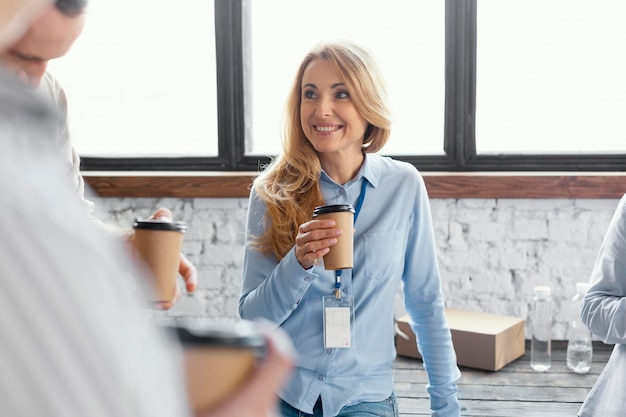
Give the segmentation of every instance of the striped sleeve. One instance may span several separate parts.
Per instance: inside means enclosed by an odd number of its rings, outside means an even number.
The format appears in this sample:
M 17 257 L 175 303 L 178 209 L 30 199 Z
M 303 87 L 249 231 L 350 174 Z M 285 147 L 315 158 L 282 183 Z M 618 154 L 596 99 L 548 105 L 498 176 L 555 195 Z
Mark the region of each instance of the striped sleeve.
M 180 416 L 187 415 L 180 351 L 177 345 L 171 343 L 146 321 L 146 311 L 129 284 L 130 263 L 121 247 L 115 247 L 90 220 L 83 206 L 76 201 L 62 179 L 64 174 L 45 159 L 29 158 L 22 150 L 11 158 L 0 156 L 0 295 L 0 416 L 101 417 Z

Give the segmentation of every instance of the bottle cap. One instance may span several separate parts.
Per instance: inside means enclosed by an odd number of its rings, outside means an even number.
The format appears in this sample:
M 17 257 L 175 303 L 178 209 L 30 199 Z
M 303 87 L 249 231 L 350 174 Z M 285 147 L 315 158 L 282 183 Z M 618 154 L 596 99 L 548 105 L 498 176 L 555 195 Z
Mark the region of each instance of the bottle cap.
M 587 282 L 577 282 L 576 285 L 577 293 L 583 295 L 587 292 L 589 285 Z
M 550 297 L 551 293 L 551 288 L 548 286 L 543 285 L 539 285 L 534 287 L 534 292 L 537 297 L 544 298 Z

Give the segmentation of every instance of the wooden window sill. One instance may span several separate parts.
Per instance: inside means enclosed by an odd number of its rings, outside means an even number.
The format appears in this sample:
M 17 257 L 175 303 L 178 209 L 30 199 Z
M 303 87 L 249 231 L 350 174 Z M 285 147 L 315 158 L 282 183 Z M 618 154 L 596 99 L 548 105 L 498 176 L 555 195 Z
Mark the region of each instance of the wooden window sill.
M 619 199 L 626 193 L 626 173 L 582 173 L 578 172 L 556 173 L 474 173 L 457 173 L 421 172 L 431 198 L 598 198 Z M 90 172 L 83 172 L 85 180 L 100 197 L 165 197 L 188 198 L 248 198 L 251 183 L 257 173 L 251 172 Z

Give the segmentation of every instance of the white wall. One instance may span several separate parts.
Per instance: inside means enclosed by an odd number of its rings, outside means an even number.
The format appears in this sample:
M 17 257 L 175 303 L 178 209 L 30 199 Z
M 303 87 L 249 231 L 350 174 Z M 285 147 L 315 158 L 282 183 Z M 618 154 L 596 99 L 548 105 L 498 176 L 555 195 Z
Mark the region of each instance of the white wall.
M 548 284 L 554 289 L 554 339 L 566 339 L 569 300 L 575 292 L 575 282 L 588 280 L 599 247 L 618 200 L 556 199 L 432 199 L 431 204 L 437 242 L 443 289 L 448 307 L 527 318 L 535 284 Z M 242 265 L 247 199 L 202 199 L 95 198 L 98 218 L 129 228 L 135 216 L 148 216 L 155 208 L 163 206 L 172 209 L 175 219 L 186 221 L 190 227 L 182 250 L 199 269 L 200 282 L 198 291 L 192 296 L 184 296 L 168 314 L 205 314 L 211 316 L 236 316 Z M 531 334 L 527 321 L 526 338 Z M 396 309 L 401 314 L 400 302 Z

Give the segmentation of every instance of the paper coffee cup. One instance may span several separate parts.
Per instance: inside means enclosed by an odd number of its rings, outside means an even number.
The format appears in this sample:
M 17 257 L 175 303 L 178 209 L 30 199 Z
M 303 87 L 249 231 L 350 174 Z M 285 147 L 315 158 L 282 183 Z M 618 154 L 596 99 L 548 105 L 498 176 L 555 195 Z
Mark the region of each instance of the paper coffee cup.
M 353 241 L 354 215 L 355 211 L 352 205 L 348 204 L 341 204 L 339 205 L 331 205 L 319 206 L 314 209 L 313 218 L 318 219 L 333 219 L 336 223 L 336 227 L 342 229 L 343 234 L 337 238 L 337 243 L 330 247 L 330 251 L 324 256 L 324 268 L 327 270 L 335 270 L 353 268 Z
M 255 370 L 257 364 L 265 355 L 266 342 L 262 335 L 253 329 L 252 323 L 244 320 L 231 319 L 192 318 L 178 322 L 175 327 L 178 338 L 183 345 L 184 351 L 187 391 L 191 407 L 195 414 L 210 410 L 228 400 L 250 377 Z
M 172 300 L 175 295 L 183 238 L 187 228 L 183 221 L 169 222 L 156 219 L 136 219 L 133 225 L 134 231 L 134 246 L 139 256 L 148 267 L 154 279 L 154 294 L 157 302 L 167 302 Z

